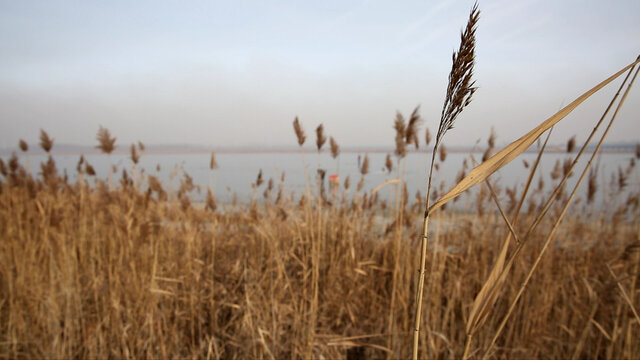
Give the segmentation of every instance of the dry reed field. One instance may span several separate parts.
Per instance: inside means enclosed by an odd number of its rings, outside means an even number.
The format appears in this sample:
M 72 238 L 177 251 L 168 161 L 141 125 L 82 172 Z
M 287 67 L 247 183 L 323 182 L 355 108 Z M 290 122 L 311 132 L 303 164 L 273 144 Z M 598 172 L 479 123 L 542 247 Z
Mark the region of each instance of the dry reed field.
M 367 156 L 361 164 L 360 178 L 329 182 L 319 165 L 317 173 L 310 155 L 300 152 L 307 179 L 307 190 L 298 195 L 286 187 L 286 179 L 264 179 L 260 172 L 252 185 L 253 199 L 249 204 L 219 203 L 210 185 L 204 203 L 194 203 L 190 195 L 197 187 L 186 173 L 178 190 L 171 191 L 155 176 L 145 175 L 138 164 L 145 151 L 143 143 L 130 145 L 130 163 L 104 179 L 96 177 L 94 168 L 80 156 L 75 182 L 57 170 L 54 156 L 41 163 L 38 176 L 31 175 L 27 141 L 18 141 L 21 152 L 0 163 L 0 358 L 204 358 L 237 359 L 258 358 L 351 359 L 382 358 L 634 358 L 640 354 L 640 280 L 640 190 L 635 160 L 640 157 L 640 144 L 627 167 L 612 174 L 615 182 L 599 183 L 598 169 L 592 166 L 638 72 L 636 60 L 503 149 L 495 149 L 495 134 L 491 132 L 481 158 L 471 154 L 450 189 L 437 185 L 438 169 L 448 155 L 442 140 L 474 95 L 473 69 L 476 28 L 480 13 L 474 6 L 454 60 L 437 133 L 419 129 L 422 121 L 417 107 L 407 119 L 399 112 L 393 122 L 396 147 L 384 165 L 392 179 L 368 192 L 361 189 L 370 167 Z M 627 77 L 583 145 L 572 138 L 567 143 L 567 161 L 558 164 L 551 174 L 542 174 L 537 163 L 544 156 L 550 128 L 592 94 L 622 75 Z M 406 193 L 406 151 L 427 143 L 431 159 L 425 195 Z M 522 164 L 529 181 L 517 187 L 491 180 L 491 175 L 530 147 L 538 151 L 537 162 Z M 330 151 L 334 158 L 340 157 L 339 143 L 320 126 L 315 129 L 316 151 Z M 98 129 L 98 148 L 108 157 L 117 144 L 107 128 Z M 303 122 L 296 117 L 292 128 L 300 148 L 308 141 Z M 39 145 L 48 154 L 54 147 L 54 140 L 42 130 Z M 596 208 L 592 200 L 599 194 L 608 201 L 606 211 Z M 580 157 L 590 158 L 584 169 L 576 166 Z M 213 153 L 209 166 L 212 175 L 218 166 Z M 575 195 L 584 179 L 586 195 Z M 575 187 L 566 186 L 569 178 L 580 179 Z

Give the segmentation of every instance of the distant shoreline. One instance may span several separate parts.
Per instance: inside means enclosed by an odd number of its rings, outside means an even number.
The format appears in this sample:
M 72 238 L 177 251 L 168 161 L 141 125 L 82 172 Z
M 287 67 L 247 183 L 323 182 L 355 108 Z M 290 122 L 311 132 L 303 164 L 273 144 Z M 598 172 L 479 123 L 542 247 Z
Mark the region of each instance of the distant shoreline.
M 180 155 L 203 154 L 210 154 L 213 152 L 216 154 L 297 154 L 302 151 L 298 149 L 249 148 L 245 149 L 151 149 L 137 152 L 141 155 Z M 63 156 L 74 155 L 98 155 L 102 154 L 99 150 L 87 148 L 86 150 L 79 149 L 55 151 L 55 146 L 50 153 L 54 156 L 59 155 Z M 348 148 L 346 149 L 341 149 L 341 153 L 357 154 L 376 153 L 386 153 L 393 154 L 394 149 L 386 148 Z M 635 153 L 635 149 L 627 147 L 622 148 L 601 148 L 600 153 L 609 153 L 620 154 L 627 153 L 631 154 Z M 447 151 L 451 153 L 469 153 L 480 154 L 484 153 L 485 149 L 481 148 L 476 149 L 448 147 Z M 0 149 L 0 156 L 9 156 L 14 153 L 17 155 L 25 155 L 20 149 Z M 562 147 L 551 147 L 544 152 L 547 153 L 566 153 L 566 149 Z M 130 154 L 130 149 L 125 150 L 115 150 L 111 155 L 126 155 Z M 41 156 L 47 154 L 43 151 L 28 151 L 26 155 Z M 409 150 L 409 153 L 431 154 L 431 149 L 427 150 Z M 301 149 L 306 154 L 316 154 L 318 151 L 311 149 Z M 537 148 L 525 151 L 527 153 L 538 153 Z M 585 152 L 592 153 L 594 149 L 589 148 Z M 320 152 L 329 154 L 330 150 L 324 150 Z

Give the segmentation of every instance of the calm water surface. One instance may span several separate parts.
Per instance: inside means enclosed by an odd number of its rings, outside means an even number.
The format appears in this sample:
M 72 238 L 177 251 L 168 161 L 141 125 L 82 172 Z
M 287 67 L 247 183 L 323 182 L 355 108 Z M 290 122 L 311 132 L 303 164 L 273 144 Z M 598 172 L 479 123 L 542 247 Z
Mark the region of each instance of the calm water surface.
M 361 176 L 357 165 L 363 160 L 365 153 L 343 153 L 335 161 L 329 154 L 299 153 L 221 153 L 215 155 L 219 166 L 212 173 L 209 168 L 210 154 L 195 153 L 191 154 L 143 154 L 136 171 L 157 176 L 164 184 L 167 189 L 177 189 L 185 173 L 192 177 L 195 184 L 201 186 L 204 191 L 193 193 L 194 200 L 202 200 L 206 193 L 206 187 L 213 183 L 215 195 L 221 200 L 227 202 L 235 195 L 239 201 L 248 201 L 254 194 L 251 184 L 255 182 L 258 172 L 262 170 L 264 183 L 258 193 L 260 197 L 270 177 L 277 187 L 284 173 L 284 189 L 297 195 L 303 193 L 306 187 L 305 166 L 313 185 L 317 167 L 327 170 L 327 174 L 339 174 L 342 185 L 346 176 L 350 177 L 352 194 Z M 409 153 L 400 167 L 406 174 L 407 186 L 411 199 L 418 189 L 423 195 L 426 187 L 426 174 L 431 155 L 427 153 Z M 517 187 L 521 190 L 529 174 L 522 161 L 534 164 L 537 153 L 525 153 L 491 177 L 493 182 L 500 186 Z M 605 195 L 602 189 L 608 188 L 613 174 L 617 174 L 619 168 L 626 169 L 633 155 L 628 153 L 603 153 L 596 157 L 595 164 L 598 168 L 599 196 Z M 390 175 L 384 169 L 386 153 L 369 153 L 369 172 L 365 177 L 364 188 L 369 191 L 387 180 L 398 176 L 398 161 L 393 157 L 394 169 Z M 84 156 L 95 169 L 99 178 L 107 179 L 110 161 L 119 171 L 113 177 L 119 179 L 124 168 L 131 174 L 132 163 L 128 155 L 114 155 L 110 156 L 94 154 Z M 440 186 L 444 181 L 444 188 L 449 189 L 465 161 L 470 165 L 469 153 L 450 153 L 440 167 L 434 178 L 434 186 Z M 571 158 L 576 154 L 549 153 L 544 155 L 535 180 L 542 176 L 548 190 L 554 182 L 550 176 L 556 162 Z M 59 172 L 66 170 L 70 179 L 74 180 L 76 176 L 75 170 L 79 155 L 54 155 Z M 35 175 L 39 174 L 40 162 L 47 160 L 45 155 L 29 155 L 30 170 Z M 569 187 L 574 185 L 591 154 L 585 154 L 574 171 L 575 175 L 569 179 Z M 634 169 L 629 178 L 627 191 L 639 191 L 639 170 Z M 385 189 L 380 194 L 386 197 L 392 191 Z M 21 164 L 26 165 L 26 156 L 20 155 Z M 586 184 L 585 178 L 580 195 L 584 195 Z M 474 156 L 478 161 L 483 155 L 475 152 Z M 8 160 L 9 156 L 3 156 L 4 160 Z

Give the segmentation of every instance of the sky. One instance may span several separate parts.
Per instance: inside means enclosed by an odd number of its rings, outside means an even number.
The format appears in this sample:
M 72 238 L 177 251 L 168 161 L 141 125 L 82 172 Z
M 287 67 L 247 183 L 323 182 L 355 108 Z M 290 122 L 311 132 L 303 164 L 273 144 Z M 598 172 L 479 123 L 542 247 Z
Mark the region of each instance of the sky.
M 16 146 L 20 138 L 36 144 L 40 128 L 46 130 L 59 143 L 93 145 L 99 125 L 108 128 L 121 146 L 140 141 L 149 144 L 191 144 L 217 147 L 297 145 L 291 123 L 297 115 L 311 140 L 314 128 L 321 123 L 341 146 L 394 146 L 393 120 L 397 111 L 408 116 L 418 104 L 426 127 L 437 129 L 453 53 L 458 48 L 461 30 L 465 25 L 474 1 L 244 1 L 22 1 L 0 1 L 0 147 Z M 640 53 L 640 1 L 586 1 L 486 0 L 478 3 L 481 14 L 477 32 L 475 79 L 479 90 L 444 140 L 449 145 L 469 145 L 488 136 L 493 125 L 500 145 L 513 141 L 602 80 L 634 61 Z M 576 134 L 578 141 L 585 139 L 618 87 L 619 80 L 588 101 L 554 129 L 554 138 L 559 143 Z M 640 140 L 640 90 L 637 85 L 631 92 L 608 139 L 612 142 L 635 142 Z

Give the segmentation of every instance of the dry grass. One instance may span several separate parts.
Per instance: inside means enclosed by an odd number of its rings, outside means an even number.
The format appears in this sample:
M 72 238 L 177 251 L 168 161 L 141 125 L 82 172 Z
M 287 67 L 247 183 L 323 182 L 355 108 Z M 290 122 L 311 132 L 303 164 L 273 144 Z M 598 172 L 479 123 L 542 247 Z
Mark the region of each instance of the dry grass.
M 0 356 L 14 358 L 176 357 L 243 358 L 323 357 L 327 358 L 408 357 L 411 353 L 414 285 L 412 279 L 418 268 L 418 229 L 411 225 L 422 217 L 420 207 L 406 206 L 401 233 L 384 231 L 384 224 L 393 220 L 380 202 L 343 199 L 328 207 L 298 206 L 289 195 L 276 202 L 260 202 L 252 213 L 240 205 L 219 212 L 208 200 L 204 207 L 170 201 L 161 183 L 155 177 L 146 177 L 139 188 L 124 180 L 112 191 L 99 178 L 95 187 L 80 182 L 69 183 L 53 170 L 46 179 L 29 177 L 16 159 L 1 178 L 0 185 L 0 287 Z M 534 278 L 504 330 L 494 354 L 499 357 L 614 357 L 631 357 L 640 351 L 634 314 L 639 300 L 638 290 L 638 216 L 612 225 L 607 218 L 572 217 L 563 223 L 556 245 L 541 261 Z M 423 308 L 430 324 L 421 335 L 429 350 L 423 356 L 433 358 L 461 357 L 466 334 L 465 326 L 473 302 L 501 246 L 496 240 L 508 234 L 499 215 L 485 204 L 484 216 L 464 211 L 437 214 L 432 217 L 432 243 L 425 267 L 430 270 L 430 289 Z M 524 278 L 553 219 L 543 221 L 513 268 L 509 284 L 519 284 Z M 518 288 L 507 285 L 492 311 L 505 313 Z M 486 348 L 494 330 L 477 333 L 474 345 Z M 496 329 L 498 318 L 487 318 L 484 329 Z M 392 291 L 396 292 L 392 319 L 388 318 Z M 389 321 L 394 322 L 392 342 L 387 341 Z M 184 180 L 184 192 L 189 192 L 188 180 Z M 395 282 L 412 286 L 390 287 Z

